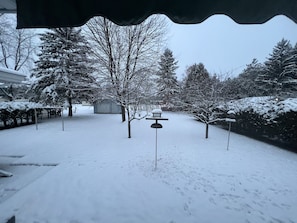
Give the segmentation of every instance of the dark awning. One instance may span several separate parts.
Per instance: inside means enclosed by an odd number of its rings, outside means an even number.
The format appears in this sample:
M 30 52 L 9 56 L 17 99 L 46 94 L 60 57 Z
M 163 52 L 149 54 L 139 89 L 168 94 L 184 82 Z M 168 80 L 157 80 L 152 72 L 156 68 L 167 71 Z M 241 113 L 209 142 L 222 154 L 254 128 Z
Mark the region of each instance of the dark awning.
M 239 24 L 259 24 L 267 21 L 277 15 L 285 15 L 297 24 L 297 0 L 17 0 L 17 28 L 47 28 L 73 26 L 78 26 L 82 25 L 92 17 L 97 15 L 105 17 L 120 25 L 126 25 L 137 24 L 141 22 L 151 15 L 158 13 L 167 15 L 174 23 L 189 24 L 200 23 L 209 17 L 215 14 L 226 14 Z

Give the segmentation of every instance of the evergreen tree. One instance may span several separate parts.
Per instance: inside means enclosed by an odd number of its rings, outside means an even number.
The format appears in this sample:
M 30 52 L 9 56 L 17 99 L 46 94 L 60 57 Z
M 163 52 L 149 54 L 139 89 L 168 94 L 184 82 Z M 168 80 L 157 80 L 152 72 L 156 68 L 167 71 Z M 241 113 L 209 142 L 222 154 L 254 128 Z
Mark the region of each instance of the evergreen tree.
M 205 90 L 203 90 L 209 82 L 210 78 L 210 76 L 208 72 L 202 63 L 198 63 L 200 64 L 194 64 L 187 68 L 186 73 L 186 77 L 184 83 L 183 91 L 182 96 L 183 101 L 191 103 L 192 102 L 196 100 L 198 92 L 202 92 Z
M 179 87 L 175 71 L 178 67 L 177 65 L 178 61 L 176 61 L 171 50 L 167 48 L 161 56 L 160 60 L 158 64 L 159 65 L 159 69 L 157 73 L 157 80 L 158 95 L 161 99 L 165 105 L 170 107 L 171 104 L 175 104 L 178 102 L 176 102 L 179 90 Z
M 289 55 L 285 61 L 284 77 L 283 82 L 285 92 L 286 91 L 288 96 L 297 97 L 297 43 L 294 48 L 293 47 L 289 54 Z
M 186 82 L 186 86 L 190 87 L 193 83 L 198 84 L 206 79 L 208 79 L 210 75 L 209 76 L 209 72 L 206 69 L 202 63 L 196 64 L 196 63 L 187 68 L 186 72 L 187 76 Z
M 236 78 L 228 78 L 221 83 L 225 86 L 224 87 L 222 90 L 222 95 L 225 99 L 229 100 L 238 99 L 242 98 L 243 93 L 241 87 L 240 87 L 242 79 L 238 77 L 234 77 Z
M 287 65 L 288 60 L 287 60 L 291 50 L 292 50 L 292 46 L 288 40 L 282 39 L 274 48 L 272 53 L 266 62 L 265 61 L 263 73 L 258 76 L 257 81 L 258 83 L 265 95 L 283 96 L 285 91 L 284 87 L 286 86 L 282 84 L 287 82 L 288 77 L 286 71 L 285 73 L 285 68 Z
M 260 90 L 258 84 L 257 86 L 256 80 L 262 73 L 264 69 L 262 64 L 258 62 L 258 60 L 257 59 L 253 59 L 251 63 L 246 65 L 246 67 L 241 74 L 240 73 L 237 79 L 236 84 L 238 91 L 238 97 L 236 98 L 241 98 L 258 96 L 262 96 L 261 90 Z
M 40 57 L 35 63 L 36 67 L 31 75 L 34 79 L 31 89 L 35 95 L 34 99 L 50 105 L 60 106 L 66 103 L 69 108 L 68 116 L 72 116 L 72 102 L 80 102 L 83 100 L 92 100 L 95 93 L 96 86 L 95 79 L 92 75 L 93 71 L 92 63 L 88 56 L 91 50 L 83 36 L 80 29 L 70 28 L 59 28 L 57 29 L 53 29 L 41 34 L 41 51 L 38 56 Z

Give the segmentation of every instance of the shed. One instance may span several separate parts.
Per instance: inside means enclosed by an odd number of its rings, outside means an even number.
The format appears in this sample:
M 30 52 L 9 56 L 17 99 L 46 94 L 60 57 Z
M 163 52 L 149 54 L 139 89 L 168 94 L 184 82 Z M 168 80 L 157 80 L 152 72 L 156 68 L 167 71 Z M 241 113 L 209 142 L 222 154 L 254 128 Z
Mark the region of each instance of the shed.
M 121 114 L 121 105 L 114 101 L 110 99 L 104 99 L 102 100 L 98 100 L 94 102 L 94 113 L 99 114 Z

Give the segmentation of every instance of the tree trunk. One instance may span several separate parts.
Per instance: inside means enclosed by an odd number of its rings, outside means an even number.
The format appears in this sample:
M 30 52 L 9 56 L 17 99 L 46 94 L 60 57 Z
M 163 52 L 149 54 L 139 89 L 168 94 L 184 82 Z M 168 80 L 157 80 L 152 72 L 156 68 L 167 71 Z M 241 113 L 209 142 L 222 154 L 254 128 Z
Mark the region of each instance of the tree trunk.
M 11 113 L 13 114 L 14 126 L 15 127 L 19 126 L 18 125 L 17 118 L 17 113 L 15 112 Z
M 128 123 L 128 138 L 131 138 L 131 122 L 132 120 L 130 118 L 130 113 L 129 109 L 127 109 Z
M 128 120 L 128 138 L 131 138 L 131 122 L 132 121 Z
M 73 116 L 72 105 L 72 101 L 70 97 L 68 100 L 69 105 L 68 112 L 68 116 L 71 117 Z
M 122 118 L 122 122 L 125 122 L 126 121 L 125 108 L 122 104 L 121 106 L 121 110 Z
M 17 118 L 15 117 L 13 118 L 14 122 L 14 127 L 17 127 L 18 125 Z
M 209 125 L 210 124 L 206 123 L 206 128 L 205 137 L 207 140 L 208 137 Z

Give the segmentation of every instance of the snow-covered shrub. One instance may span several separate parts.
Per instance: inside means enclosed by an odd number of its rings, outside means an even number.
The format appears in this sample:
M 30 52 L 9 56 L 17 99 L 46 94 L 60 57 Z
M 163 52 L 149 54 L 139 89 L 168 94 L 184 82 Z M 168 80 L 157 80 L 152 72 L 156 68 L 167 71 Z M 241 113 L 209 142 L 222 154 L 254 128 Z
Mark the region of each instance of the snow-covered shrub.
M 297 151 L 297 98 L 290 98 L 283 100 L 273 97 L 253 97 L 237 100 L 233 100 L 227 103 L 226 105 L 217 107 L 221 111 L 221 116 L 228 116 L 228 111 L 232 110 L 236 119 L 236 123 L 232 124 L 232 130 L 236 132 L 256 138 L 263 139 L 279 143 L 292 149 Z M 227 129 L 228 123 L 222 122 L 223 121 L 216 123 Z
M 275 120 L 275 124 L 271 126 L 274 130 L 275 136 L 276 134 L 278 139 L 282 142 L 287 144 L 288 143 L 293 146 L 293 150 L 294 148 L 297 152 L 297 112 L 295 111 L 287 111 L 289 112 L 280 113 L 278 117 Z
M 43 106 L 43 105 L 37 103 L 29 102 L 17 102 L 11 101 L 13 102 L 1 102 L 0 105 L 0 119 L 2 122 L 2 128 L 7 128 L 25 124 L 34 123 L 35 119 L 35 116 L 34 109 L 36 109 L 40 110 Z

